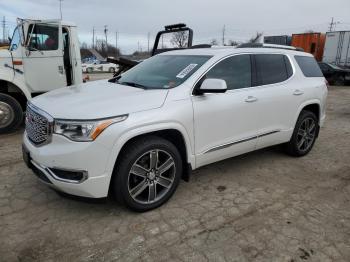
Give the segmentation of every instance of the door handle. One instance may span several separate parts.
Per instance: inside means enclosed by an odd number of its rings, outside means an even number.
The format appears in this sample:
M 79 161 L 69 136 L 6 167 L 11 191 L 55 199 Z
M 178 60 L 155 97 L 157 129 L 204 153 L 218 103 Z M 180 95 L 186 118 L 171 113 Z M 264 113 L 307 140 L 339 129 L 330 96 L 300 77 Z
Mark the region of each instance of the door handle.
M 64 71 L 63 66 L 58 66 L 58 71 L 60 74 L 64 74 Z
M 252 103 L 250 102 L 254 102 L 258 100 L 256 97 L 252 96 L 248 96 L 245 100 L 245 102 Z
M 294 95 L 298 96 L 303 94 L 304 92 L 298 89 L 296 89 L 293 94 Z

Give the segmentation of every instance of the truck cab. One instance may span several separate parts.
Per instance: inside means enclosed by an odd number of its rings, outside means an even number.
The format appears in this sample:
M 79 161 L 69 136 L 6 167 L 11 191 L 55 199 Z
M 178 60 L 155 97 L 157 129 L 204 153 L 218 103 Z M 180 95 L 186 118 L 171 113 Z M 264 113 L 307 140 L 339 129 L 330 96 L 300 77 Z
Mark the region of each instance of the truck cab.
M 65 23 L 60 20 L 40 20 L 18 19 L 9 48 L 6 50 L 0 50 L 0 133 L 8 133 L 15 129 L 22 123 L 27 101 L 33 97 L 52 90 L 63 87 L 78 84 L 82 82 L 82 73 L 80 51 L 76 26 L 71 23 Z

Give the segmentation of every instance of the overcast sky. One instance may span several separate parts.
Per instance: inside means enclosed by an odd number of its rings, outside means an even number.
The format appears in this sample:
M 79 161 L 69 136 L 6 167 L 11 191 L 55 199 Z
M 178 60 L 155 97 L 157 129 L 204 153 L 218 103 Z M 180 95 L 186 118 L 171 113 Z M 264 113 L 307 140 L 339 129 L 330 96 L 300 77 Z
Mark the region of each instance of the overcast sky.
M 350 30 L 350 0 L 238 0 L 201 0 L 123 0 L 63 0 L 62 4 L 63 20 L 74 22 L 78 27 L 80 42 L 92 43 L 92 27 L 96 28 L 97 37 L 103 38 L 104 25 L 108 25 L 108 33 L 109 43 L 115 45 L 116 31 L 120 32 L 118 43 L 123 53 L 129 53 L 137 49 L 139 42 L 143 50 L 147 50 L 147 32 L 151 34 L 151 45 L 157 31 L 162 29 L 164 25 L 183 22 L 194 29 L 194 43 L 208 43 L 211 39 L 215 38 L 221 41 L 223 25 L 226 29 L 225 34 L 227 40 L 245 41 L 258 31 L 268 35 L 273 35 L 299 33 L 308 30 L 326 32 L 332 16 L 340 23 L 335 26 L 337 30 Z M 7 28 L 11 35 L 17 17 L 28 18 L 59 18 L 59 0 L 0 0 L 0 16 L 6 16 Z

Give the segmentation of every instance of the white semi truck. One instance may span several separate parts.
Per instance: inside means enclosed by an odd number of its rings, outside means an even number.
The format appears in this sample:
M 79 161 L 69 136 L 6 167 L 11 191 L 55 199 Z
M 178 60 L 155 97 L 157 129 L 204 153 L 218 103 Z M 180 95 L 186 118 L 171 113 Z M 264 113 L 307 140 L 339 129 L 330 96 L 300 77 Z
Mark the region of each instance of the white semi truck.
M 82 82 L 82 74 L 80 50 L 76 26 L 71 23 L 65 23 L 59 20 L 40 20 L 18 19 L 16 28 L 11 39 L 9 50 L 0 50 L 0 133 L 7 133 L 15 129 L 22 123 L 27 101 L 33 97 L 52 90 L 62 87 L 78 84 Z

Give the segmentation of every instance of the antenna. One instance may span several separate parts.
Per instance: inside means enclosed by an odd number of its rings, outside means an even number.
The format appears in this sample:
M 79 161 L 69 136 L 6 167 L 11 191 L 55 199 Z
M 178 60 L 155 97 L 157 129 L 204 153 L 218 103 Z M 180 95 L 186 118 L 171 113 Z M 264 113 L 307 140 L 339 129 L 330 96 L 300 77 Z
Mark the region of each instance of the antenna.
M 63 0 L 58 0 L 59 2 L 59 6 L 60 16 L 61 21 L 62 19 L 62 4 Z

